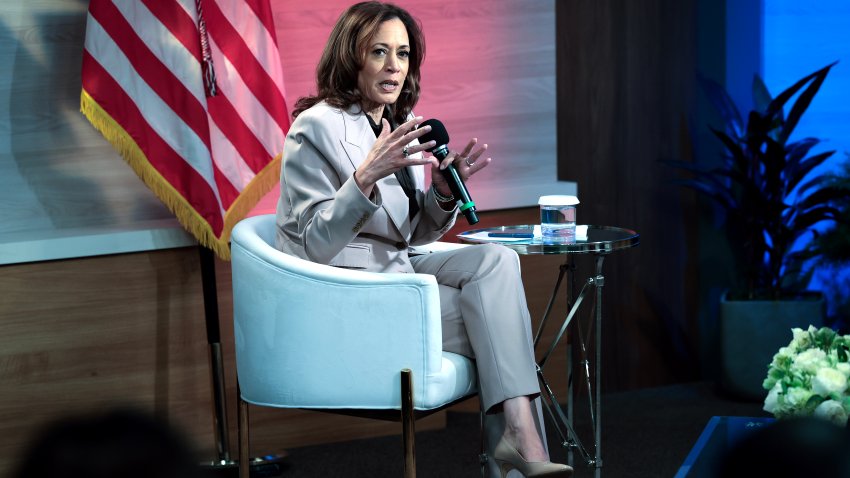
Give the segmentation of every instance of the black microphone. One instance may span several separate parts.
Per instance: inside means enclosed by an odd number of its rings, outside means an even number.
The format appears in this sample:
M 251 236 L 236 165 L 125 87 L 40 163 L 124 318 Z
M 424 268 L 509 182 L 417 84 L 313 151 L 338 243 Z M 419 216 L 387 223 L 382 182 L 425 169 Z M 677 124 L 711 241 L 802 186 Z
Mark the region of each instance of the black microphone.
M 467 189 L 454 164 L 450 164 L 449 166 L 441 171 L 451 190 L 454 197 L 458 202 L 460 211 L 461 211 L 471 226 L 479 222 L 476 212 L 475 204 L 472 200 Z M 443 124 L 438 119 L 429 119 L 420 124 L 419 127 L 430 125 L 432 130 L 419 138 L 420 143 L 426 143 L 432 140 L 436 141 L 436 146 L 428 150 L 432 154 L 441 161 L 449 155 L 448 142 L 449 144 L 449 136 Z

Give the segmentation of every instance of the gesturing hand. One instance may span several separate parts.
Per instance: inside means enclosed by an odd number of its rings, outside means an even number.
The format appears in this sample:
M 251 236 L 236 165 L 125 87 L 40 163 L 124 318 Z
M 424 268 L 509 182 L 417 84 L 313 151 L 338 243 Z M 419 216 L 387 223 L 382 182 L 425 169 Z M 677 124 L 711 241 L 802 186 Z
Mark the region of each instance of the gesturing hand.
M 415 129 L 415 125 L 424 119 L 420 116 L 412 119 L 399 126 L 395 131 L 391 132 L 387 119 L 382 119 L 382 130 L 375 143 L 366 158 L 356 171 L 354 175 L 354 180 L 366 196 L 370 195 L 375 184 L 381 179 L 407 166 L 429 164 L 436 167 L 438 161 L 432 157 L 416 159 L 408 156 L 435 147 L 434 141 L 407 147 L 410 142 L 431 130 L 430 125 Z
M 451 191 L 448 184 L 444 178 L 440 171 L 446 168 L 449 164 L 453 164 L 461 178 L 465 182 L 474 174 L 490 164 L 492 158 L 479 159 L 482 154 L 487 150 L 487 144 L 475 149 L 478 139 L 476 138 L 471 139 L 462 152 L 452 152 L 441 162 L 437 164 L 432 163 L 432 181 L 434 186 L 440 194 L 447 196 L 451 196 Z

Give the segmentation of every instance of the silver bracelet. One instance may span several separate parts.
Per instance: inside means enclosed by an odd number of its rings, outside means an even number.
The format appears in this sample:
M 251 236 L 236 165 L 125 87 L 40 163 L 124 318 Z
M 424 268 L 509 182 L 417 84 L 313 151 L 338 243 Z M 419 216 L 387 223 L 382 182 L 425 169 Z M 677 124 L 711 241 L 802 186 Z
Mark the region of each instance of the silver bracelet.
M 453 202 L 455 198 L 454 197 L 453 195 L 447 196 L 442 195 L 436 188 L 432 183 L 431 187 L 438 202 L 448 203 L 449 202 Z

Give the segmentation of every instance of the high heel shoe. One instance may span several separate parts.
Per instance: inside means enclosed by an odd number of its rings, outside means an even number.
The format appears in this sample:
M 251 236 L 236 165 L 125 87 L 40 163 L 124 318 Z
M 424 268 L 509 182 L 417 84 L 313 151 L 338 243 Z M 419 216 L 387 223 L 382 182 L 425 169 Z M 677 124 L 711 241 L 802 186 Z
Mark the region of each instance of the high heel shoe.
M 562 477 L 571 477 L 573 473 L 573 468 L 567 465 L 560 464 L 549 461 L 531 462 L 527 462 L 516 449 L 503 437 L 497 445 L 493 453 L 493 458 L 498 464 L 500 468 L 502 478 L 505 478 L 508 472 L 512 469 L 516 469 L 527 478 L 538 477 L 545 477 L 549 478 Z

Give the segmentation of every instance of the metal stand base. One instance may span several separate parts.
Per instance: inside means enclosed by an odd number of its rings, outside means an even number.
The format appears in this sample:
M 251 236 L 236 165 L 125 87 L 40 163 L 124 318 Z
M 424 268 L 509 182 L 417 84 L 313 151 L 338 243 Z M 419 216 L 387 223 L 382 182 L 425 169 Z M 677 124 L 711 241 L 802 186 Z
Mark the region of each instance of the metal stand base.
M 251 458 L 249 462 L 250 478 L 273 478 L 282 476 L 286 467 L 286 460 L 288 455 L 284 453 L 269 455 Z M 237 478 L 239 470 L 239 462 L 231 459 L 230 461 L 210 462 L 201 463 L 204 472 L 202 476 L 212 478 Z

